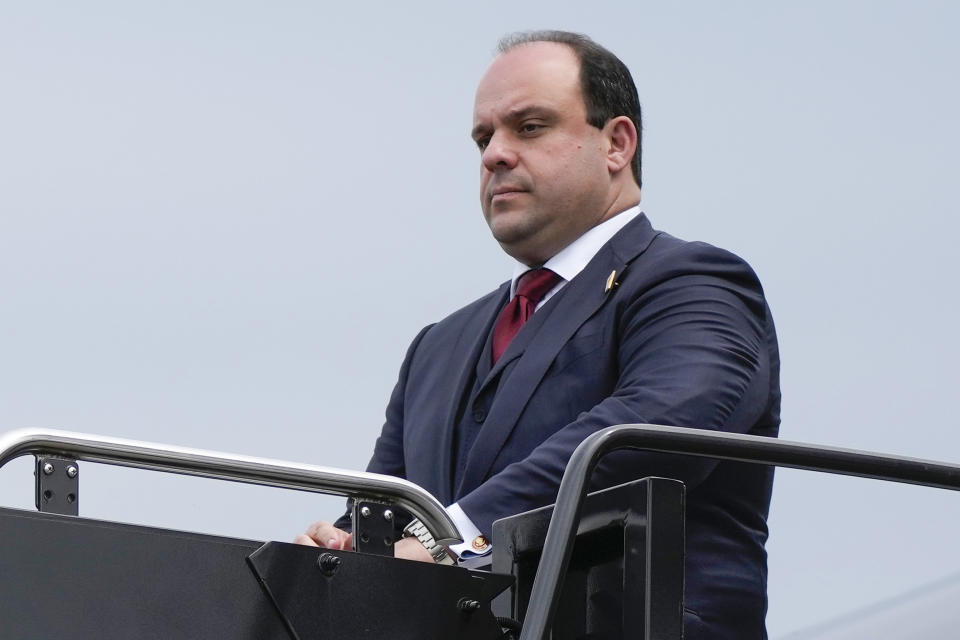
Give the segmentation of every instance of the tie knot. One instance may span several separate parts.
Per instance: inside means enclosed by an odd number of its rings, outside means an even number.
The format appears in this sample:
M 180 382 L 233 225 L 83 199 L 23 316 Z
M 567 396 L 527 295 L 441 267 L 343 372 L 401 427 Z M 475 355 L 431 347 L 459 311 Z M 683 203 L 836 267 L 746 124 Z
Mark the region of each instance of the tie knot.
M 516 295 L 527 299 L 534 305 L 538 304 L 545 294 L 551 290 L 558 283 L 563 279 L 560 276 L 551 270 L 543 268 L 528 270 L 518 280 Z

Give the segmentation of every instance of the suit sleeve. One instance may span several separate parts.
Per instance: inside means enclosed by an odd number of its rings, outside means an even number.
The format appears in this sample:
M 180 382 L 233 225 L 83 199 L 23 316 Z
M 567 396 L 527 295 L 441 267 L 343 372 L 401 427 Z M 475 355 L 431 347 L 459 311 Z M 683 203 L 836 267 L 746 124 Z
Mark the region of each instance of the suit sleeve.
M 406 471 L 403 452 L 403 431 L 404 397 L 411 361 L 419 343 L 433 325 L 428 325 L 419 332 L 408 349 L 400 370 L 397 382 L 392 393 L 386 410 L 385 423 L 375 444 L 374 451 L 366 470 L 370 472 L 406 478 Z M 352 530 L 351 517 L 351 504 L 349 500 L 347 512 L 334 523 L 337 527 L 347 531 Z M 402 518 L 398 518 L 397 525 L 405 524 Z
M 772 326 L 760 286 L 750 267 L 731 254 L 710 247 L 698 249 L 691 268 L 672 270 L 653 286 L 632 293 L 622 284 L 615 313 L 616 379 L 613 392 L 534 448 L 525 458 L 509 465 L 457 501 L 481 530 L 489 534 L 496 519 L 554 502 L 566 464 L 575 448 L 594 431 L 616 424 L 645 423 L 684 426 L 740 433 L 749 432 L 769 408 L 772 394 L 771 355 Z M 706 458 L 636 451 L 617 451 L 602 459 L 591 481 L 592 490 L 652 475 L 681 479 L 692 490 L 710 474 L 717 462 Z M 548 374 L 541 385 L 552 383 Z

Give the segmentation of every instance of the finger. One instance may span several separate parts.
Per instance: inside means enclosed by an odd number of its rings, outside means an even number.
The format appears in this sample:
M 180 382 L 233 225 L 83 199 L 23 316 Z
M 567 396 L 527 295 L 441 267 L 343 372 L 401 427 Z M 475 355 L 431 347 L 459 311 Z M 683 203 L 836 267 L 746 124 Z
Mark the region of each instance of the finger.
M 318 521 L 310 525 L 305 533 L 318 542 L 325 542 L 331 539 L 335 539 L 339 540 L 345 532 L 337 528 L 328 522 L 322 521 Z
M 301 534 L 294 539 L 294 543 L 306 546 L 318 547 L 319 545 L 309 536 L 305 534 Z

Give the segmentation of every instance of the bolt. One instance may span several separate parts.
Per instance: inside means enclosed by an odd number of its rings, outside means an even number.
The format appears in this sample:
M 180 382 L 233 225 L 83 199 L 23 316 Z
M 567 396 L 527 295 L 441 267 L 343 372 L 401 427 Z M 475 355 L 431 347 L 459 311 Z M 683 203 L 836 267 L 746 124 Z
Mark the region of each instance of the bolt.
M 66 472 L 69 478 L 75 478 L 78 474 L 78 469 L 75 465 L 71 465 L 67 468 Z
M 371 513 L 371 509 L 367 506 L 363 506 L 360 510 L 361 516 L 366 518 L 370 516 L 372 512 Z
M 393 517 L 393 512 L 389 509 L 388 509 L 383 512 L 383 516 L 386 521 L 392 521 Z
M 318 558 L 318 565 L 323 574 L 329 576 L 333 576 L 341 566 L 342 562 L 341 558 L 329 552 L 323 552 Z
M 54 471 L 54 466 L 50 463 L 48 462 L 43 465 L 43 470 L 44 474 L 49 475 L 51 475 Z
M 472 613 L 480 608 L 480 601 L 465 598 L 461 598 L 458 602 L 457 606 L 459 610 L 468 613 Z

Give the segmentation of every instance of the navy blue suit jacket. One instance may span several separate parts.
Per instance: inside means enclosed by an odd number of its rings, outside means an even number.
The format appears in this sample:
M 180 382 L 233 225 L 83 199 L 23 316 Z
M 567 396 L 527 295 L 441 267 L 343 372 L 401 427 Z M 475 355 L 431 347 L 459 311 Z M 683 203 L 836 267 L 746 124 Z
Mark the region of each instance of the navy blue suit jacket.
M 580 273 L 538 310 L 491 369 L 488 335 L 509 293 L 509 283 L 420 332 L 409 348 L 386 413 L 386 420 L 368 470 L 407 478 L 430 491 L 445 505 L 456 501 L 479 528 L 489 535 L 494 520 L 553 502 L 566 464 L 575 447 L 588 435 L 603 427 L 625 423 L 650 423 L 776 436 L 779 423 L 779 359 L 773 323 L 758 279 L 746 263 L 730 253 L 702 243 L 687 243 L 654 229 L 642 214 L 618 232 Z M 766 525 L 773 471 L 764 467 L 665 454 L 632 451 L 614 453 L 603 460 L 594 476 L 595 489 L 650 475 L 681 479 L 687 486 L 687 555 L 686 580 L 687 637 L 696 637 L 699 623 L 710 637 L 763 638 L 766 605 Z M 476 416 L 476 440 L 456 465 L 455 427 L 462 416 Z M 605 292 L 606 280 L 616 270 L 617 286 Z

